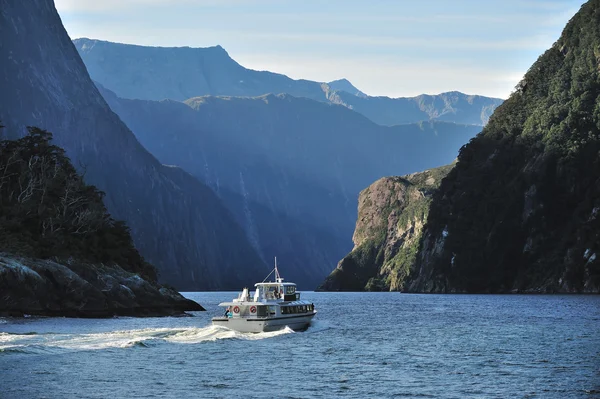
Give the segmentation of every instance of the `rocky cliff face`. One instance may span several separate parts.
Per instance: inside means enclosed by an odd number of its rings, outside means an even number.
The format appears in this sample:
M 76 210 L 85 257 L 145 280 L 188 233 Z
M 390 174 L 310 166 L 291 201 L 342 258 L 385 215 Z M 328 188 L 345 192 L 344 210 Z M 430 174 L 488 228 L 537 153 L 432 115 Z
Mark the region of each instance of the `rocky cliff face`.
M 270 95 L 254 98 L 198 97 L 182 103 L 171 101 L 162 102 L 119 99 L 112 91 L 100 90 L 111 107 L 132 129 L 144 146 L 165 164 L 177 164 L 211 186 L 225 202 L 246 230 L 251 241 L 267 261 L 276 255 L 288 278 L 312 288 L 316 287 L 329 272 L 338 259 L 351 249 L 350 240 L 355 220 L 358 193 L 366 184 L 393 171 L 409 172 L 434 166 L 436 162 L 451 162 L 460 147 L 478 131 L 479 127 L 435 122 L 383 128 L 347 108 L 285 95 Z
M 401 177 L 388 177 L 380 179 L 359 194 L 358 217 L 353 238 L 355 248 L 339 262 L 336 268 L 319 288 L 328 291 L 404 291 L 411 275 L 418 251 L 421 237 L 428 214 L 432 195 L 452 166 L 446 166 Z
M 233 60 L 222 47 L 198 48 L 168 48 L 136 46 L 89 39 L 74 39 L 74 43 L 93 79 L 122 98 L 160 101 L 166 99 L 181 101 L 201 95 L 255 97 L 267 94 L 289 94 L 296 97 L 303 97 L 318 101 L 339 104 L 363 114 L 376 123 L 389 126 L 433 120 L 467 124 L 484 125 L 493 111 L 503 100 L 454 92 L 408 98 L 371 97 L 364 94 L 345 79 L 324 83 L 305 80 L 293 80 L 284 75 L 263 71 L 256 71 L 245 68 Z
M 90 79 L 85 67 L 63 26 L 51 0 L 35 0 L 23 2 L 0 0 L 0 87 L 0 119 L 6 127 L 3 133 L 8 139 L 23 136 L 28 125 L 37 126 L 53 132 L 55 142 L 64 148 L 75 165 L 85 172 L 85 179 L 106 193 L 105 202 L 113 217 L 126 221 L 130 227 L 135 244 L 145 258 L 158 267 L 161 280 L 187 290 L 210 289 L 237 289 L 240 285 L 252 283 L 269 270 L 250 245 L 243 231 L 211 190 L 180 169 L 163 166 L 141 146 L 132 133 L 110 109 Z

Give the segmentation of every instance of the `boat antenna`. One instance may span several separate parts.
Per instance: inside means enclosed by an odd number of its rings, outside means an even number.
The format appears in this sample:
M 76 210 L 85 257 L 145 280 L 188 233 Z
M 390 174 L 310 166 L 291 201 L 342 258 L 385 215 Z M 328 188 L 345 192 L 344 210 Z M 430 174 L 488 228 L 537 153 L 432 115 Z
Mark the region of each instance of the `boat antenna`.
M 274 268 L 275 274 L 276 282 L 280 283 L 284 280 L 283 279 L 280 275 L 278 271 L 277 264 L 277 259 L 275 256 L 275 270 Z

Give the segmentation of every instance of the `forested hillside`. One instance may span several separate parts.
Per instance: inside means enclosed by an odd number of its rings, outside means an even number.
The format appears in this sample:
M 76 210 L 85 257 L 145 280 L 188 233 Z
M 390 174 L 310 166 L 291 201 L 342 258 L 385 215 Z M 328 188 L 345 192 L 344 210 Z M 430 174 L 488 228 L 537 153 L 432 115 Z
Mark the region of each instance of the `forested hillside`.
M 420 259 L 424 271 L 410 288 L 416 290 L 484 292 L 504 292 L 509 290 L 555 292 L 597 292 L 600 288 L 600 259 L 595 255 L 600 248 L 600 41 L 600 0 L 592 0 L 584 5 L 568 24 L 559 40 L 534 63 L 509 99 L 497 109 L 484 131 L 461 150 L 457 166 L 442 183 L 440 190 L 433 200 Z

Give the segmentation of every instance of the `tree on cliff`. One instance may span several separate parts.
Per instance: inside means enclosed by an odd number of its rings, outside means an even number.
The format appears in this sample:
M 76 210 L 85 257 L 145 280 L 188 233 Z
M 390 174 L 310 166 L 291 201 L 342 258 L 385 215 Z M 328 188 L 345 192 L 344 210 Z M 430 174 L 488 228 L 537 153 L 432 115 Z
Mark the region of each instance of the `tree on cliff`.
M 116 264 L 149 280 L 156 281 L 156 272 L 153 266 L 145 262 L 133 245 L 129 230 L 125 223 L 111 218 L 103 202 L 103 193 L 93 186 L 87 185 L 72 164 L 62 148 L 51 144 L 52 134 L 36 127 L 29 127 L 29 135 L 17 140 L 0 141 L 0 251 L 21 255 L 42 258 L 72 259 L 109 264 Z

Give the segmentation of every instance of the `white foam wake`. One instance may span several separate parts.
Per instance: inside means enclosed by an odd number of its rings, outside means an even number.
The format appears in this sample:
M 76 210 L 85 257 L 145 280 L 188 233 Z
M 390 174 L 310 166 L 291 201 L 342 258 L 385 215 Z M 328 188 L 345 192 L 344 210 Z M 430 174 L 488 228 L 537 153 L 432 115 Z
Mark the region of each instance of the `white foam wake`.
M 306 332 L 309 333 L 315 333 L 330 329 L 331 328 L 330 324 L 326 321 L 318 320 L 312 320 L 309 327 Z
M 149 347 L 163 343 L 194 344 L 225 339 L 260 340 L 294 332 L 289 327 L 279 331 L 264 333 L 241 333 L 222 327 L 213 325 L 200 328 L 158 328 L 131 330 L 114 331 L 103 333 L 81 334 L 58 334 L 54 333 L 38 334 L 18 334 L 0 333 L 0 352 L 30 352 L 37 353 L 59 349 L 76 351 L 85 350 L 96 350 L 112 348 L 124 348 L 136 346 Z

